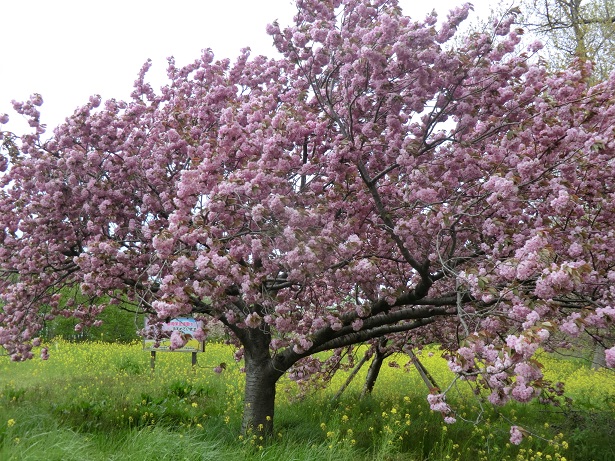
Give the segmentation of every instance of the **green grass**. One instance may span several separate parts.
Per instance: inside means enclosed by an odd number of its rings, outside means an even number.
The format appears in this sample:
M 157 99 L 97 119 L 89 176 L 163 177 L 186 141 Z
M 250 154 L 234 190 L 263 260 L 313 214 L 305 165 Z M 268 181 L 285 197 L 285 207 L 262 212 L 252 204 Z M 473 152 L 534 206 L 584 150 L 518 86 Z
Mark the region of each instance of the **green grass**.
M 154 373 L 149 369 L 149 356 L 138 344 L 70 343 L 59 341 L 50 345 L 51 360 L 11 363 L 7 357 L 0 357 L 0 460 L 264 460 L 408 460 L 412 461 L 469 460 L 588 460 L 605 461 L 615 459 L 615 450 L 611 442 L 615 432 L 615 382 L 612 371 L 590 371 L 582 361 L 543 356 L 547 378 L 554 381 L 568 378 L 567 395 L 575 403 L 556 406 L 511 404 L 499 409 L 480 403 L 463 384 L 453 389 L 448 400 L 458 411 L 458 424 L 445 425 L 441 416 L 430 411 L 425 399 L 426 389 L 413 367 L 403 367 L 404 357 L 394 357 L 402 367 L 384 367 L 372 395 L 359 400 L 364 369 L 337 402 L 331 400 L 347 376 L 335 376 L 330 387 L 299 394 L 295 385 L 284 378 L 278 386 L 274 441 L 266 442 L 257 434 L 239 435 L 243 394 L 243 376 L 229 346 L 210 343 L 194 369 L 190 366 L 190 354 L 159 352 Z M 451 375 L 441 357 L 422 354 L 422 360 L 440 384 L 450 382 Z M 529 434 L 519 447 L 508 444 L 509 429 L 512 424 L 524 427 Z M 212 369 L 223 361 L 229 365 L 223 374 L 215 374 Z M 481 417 L 480 425 L 462 420 L 473 421 Z

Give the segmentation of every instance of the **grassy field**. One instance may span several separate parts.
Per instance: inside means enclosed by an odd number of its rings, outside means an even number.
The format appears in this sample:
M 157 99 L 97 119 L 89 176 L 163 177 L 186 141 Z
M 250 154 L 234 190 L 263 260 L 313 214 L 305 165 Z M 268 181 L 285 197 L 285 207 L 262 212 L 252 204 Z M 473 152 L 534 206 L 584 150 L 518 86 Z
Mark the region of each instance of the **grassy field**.
M 458 411 L 458 423 L 446 425 L 439 414 L 431 413 L 425 399 L 426 389 L 414 367 L 404 368 L 406 357 L 393 357 L 401 367 L 384 366 L 372 396 L 359 400 L 365 369 L 335 404 L 331 399 L 347 377 L 340 373 L 328 389 L 313 390 L 300 399 L 294 384 L 284 379 L 278 386 L 275 441 L 266 442 L 257 435 L 239 436 L 244 378 L 233 358 L 233 350 L 222 344 L 209 344 L 193 369 L 190 354 L 159 352 L 154 373 L 149 368 L 149 354 L 139 344 L 73 343 L 58 341 L 50 345 L 51 360 L 11 363 L 7 357 L 0 357 L 0 460 L 68 461 L 73 460 L 347 460 L 469 460 L 553 460 L 606 461 L 615 459 L 615 379 L 611 370 L 591 371 L 582 361 L 544 356 L 548 380 L 567 380 L 566 394 L 574 403 L 555 407 L 536 403 L 528 405 L 511 404 L 499 409 L 483 404 L 462 384 L 452 390 L 449 400 Z M 441 385 L 452 378 L 444 361 L 435 354 L 422 353 L 421 359 Z M 529 432 L 519 447 L 508 443 L 510 425 L 520 425 Z M 213 368 L 222 362 L 229 364 L 222 374 L 214 373 Z

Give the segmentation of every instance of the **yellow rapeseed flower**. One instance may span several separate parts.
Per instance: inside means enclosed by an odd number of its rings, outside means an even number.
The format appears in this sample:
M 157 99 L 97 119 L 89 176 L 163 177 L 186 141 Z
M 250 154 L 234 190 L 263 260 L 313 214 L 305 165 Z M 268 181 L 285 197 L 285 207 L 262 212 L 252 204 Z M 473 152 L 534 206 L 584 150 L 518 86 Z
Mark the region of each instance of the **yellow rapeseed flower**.
M 15 425 L 15 420 L 13 419 L 9 419 L 6 426 L 11 427 Z

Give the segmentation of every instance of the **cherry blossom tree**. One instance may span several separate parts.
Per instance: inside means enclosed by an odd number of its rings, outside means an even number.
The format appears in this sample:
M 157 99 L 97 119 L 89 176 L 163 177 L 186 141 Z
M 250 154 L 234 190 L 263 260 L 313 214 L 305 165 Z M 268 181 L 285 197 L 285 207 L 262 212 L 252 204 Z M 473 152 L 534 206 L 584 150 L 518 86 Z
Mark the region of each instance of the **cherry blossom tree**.
M 403 15 L 395 0 L 298 0 L 294 26 L 283 28 L 276 23 L 267 26 L 281 58 L 252 57 L 245 49 L 236 61 L 216 61 L 210 49 L 191 65 L 181 68 L 169 61 L 169 83 L 157 93 L 145 81 L 148 63 L 142 68 L 130 102 L 90 100 L 44 141 L 39 118 L 40 95 L 14 107 L 31 122 L 32 132 L 8 143 L 0 200 L 2 295 L 0 343 L 16 361 L 31 358 L 43 321 L 62 315 L 80 319 L 77 329 L 95 323 L 101 310 L 129 302 L 160 320 L 190 314 L 223 323 L 233 335 L 245 365 L 246 384 L 243 428 L 272 432 L 276 383 L 285 372 L 298 381 L 340 363 L 344 348 L 385 338 L 405 346 L 439 342 L 448 352 L 451 369 L 499 405 L 511 399 L 526 402 L 540 395 L 544 381 L 534 353 L 551 339 L 561 341 L 587 333 L 600 341 L 615 321 L 614 176 L 615 78 L 590 87 L 586 63 L 552 74 L 532 59 L 540 44 L 521 50 L 512 15 L 494 25 L 490 33 L 474 33 L 461 41 L 454 33 L 472 8 L 467 4 L 453 11 L 440 23 L 433 14 L 418 22 Z M 430 405 L 452 423 L 455 415 L 442 388 L 429 396 Z M 607 365 L 615 367 L 615 348 L 606 351 Z M 67 289 L 76 287 L 81 295 L 67 298 Z M 315 354 L 333 350 L 326 361 Z

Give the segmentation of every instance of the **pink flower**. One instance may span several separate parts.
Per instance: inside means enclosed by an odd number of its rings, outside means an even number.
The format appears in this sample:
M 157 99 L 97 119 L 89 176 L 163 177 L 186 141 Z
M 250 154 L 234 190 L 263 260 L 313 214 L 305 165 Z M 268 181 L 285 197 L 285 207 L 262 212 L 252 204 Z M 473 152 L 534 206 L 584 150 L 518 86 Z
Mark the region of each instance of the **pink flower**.
M 184 346 L 187 342 L 186 338 L 181 334 L 181 332 L 176 330 L 172 332 L 170 339 L 170 344 L 169 349 L 172 350 L 178 349 Z
M 206 335 L 203 329 L 201 328 L 197 328 L 193 335 L 194 339 L 200 342 L 204 341 L 206 337 Z
M 323 318 L 319 317 L 315 319 L 314 320 L 312 324 L 312 328 L 317 330 L 320 329 L 327 327 L 327 323 Z
M 526 322 L 523 323 L 523 329 L 527 329 L 531 327 L 536 324 L 537 321 L 540 320 L 540 315 L 535 311 L 531 311 L 526 317 Z
M 157 313 L 157 316 L 161 319 L 176 317 L 180 313 L 180 309 L 177 305 L 168 303 L 163 301 L 153 301 L 152 306 Z
M 278 331 L 282 333 L 285 332 L 292 331 L 294 325 L 292 320 L 287 318 L 281 317 L 279 317 L 275 319 L 275 326 Z
M 226 367 L 225 364 L 221 364 L 213 368 L 213 371 L 218 374 L 221 374 Z
M 515 444 L 513 445 L 518 445 L 522 442 L 523 434 L 520 429 L 519 426 L 512 426 L 510 430 L 510 443 Z
M 225 317 L 227 321 L 231 324 L 235 324 L 237 322 L 237 318 L 235 313 L 233 311 L 229 310 L 225 313 Z
M 547 340 L 550 336 L 550 332 L 548 330 L 544 329 L 541 329 L 536 332 L 536 335 L 540 338 L 541 342 L 543 342 Z
M 247 316 L 245 320 L 245 324 L 250 328 L 256 328 L 260 326 L 262 319 L 257 313 L 253 312 Z
M 520 261 L 517 267 L 516 271 L 518 280 L 526 280 L 534 276 L 536 268 L 536 264 L 535 257 L 533 257 Z
M 101 102 L 101 96 L 97 94 L 97 95 L 90 96 L 89 100 L 93 108 L 98 108 Z
M 583 254 L 583 248 L 579 243 L 575 242 L 570 245 L 570 246 L 568 250 L 569 257 L 576 258 Z
M 565 190 L 560 190 L 558 193 L 558 197 L 557 197 L 550 202 L 550 205 L 558 212 L 563 212 L 568 204 L 569 202 L 569 195 L 567 191 Z
M 312 347 L 313 343 L 312 341 L 304 337 L 300 337 L 298 341 L 298 345 L 297 343 L 293 348 L 293 349 L 296 353 L 301 354 L 305 352 Z
M 8 114 L 4 113 L 5 114 L 0 114 L 0 124 L 4 124 L 8 123 L 9 119 L 9 118 Z
M 535 391 L 533 387 L 527 386 L 523 383 L 517 384 L 513 389 L 511 393 L 514 399 L 520 402 L 529 402 L 533 398 Z
M 615 347 L 610 348 L 605 351 L 606 366 L 609 368 L 615 368 Z
M 507 197 L 517 192 L 517 188 L 513 181 L 508 179 L 497 176 L 492 176 L 484 185 L 485 189 L 501 197 Z
M 497 391 L 493 391 L 488 397 L 489 402 L 494 405 L 501 406 L 508 402 L 509 401 L 509 397 L 505 394 L 501 394 Z
M 580 320 L 581 314 L 576 312 L 570 315 L 560 326 L 560 330 L 565 333 L 573 337 L 578 337 L 583 328 L 580 322 L 579 318 Z
M 451 412 L 451 408 L 445 401 L 445 394 L 429 394 L 427 397 L 428 402 L 430 405 L 431 410 L 447 414 Z
M 41 106 L 43 103 L 43 99 L 41 95 L 37 93 L 35 93 L 30 96 L 30 100 L 34 106 Z

